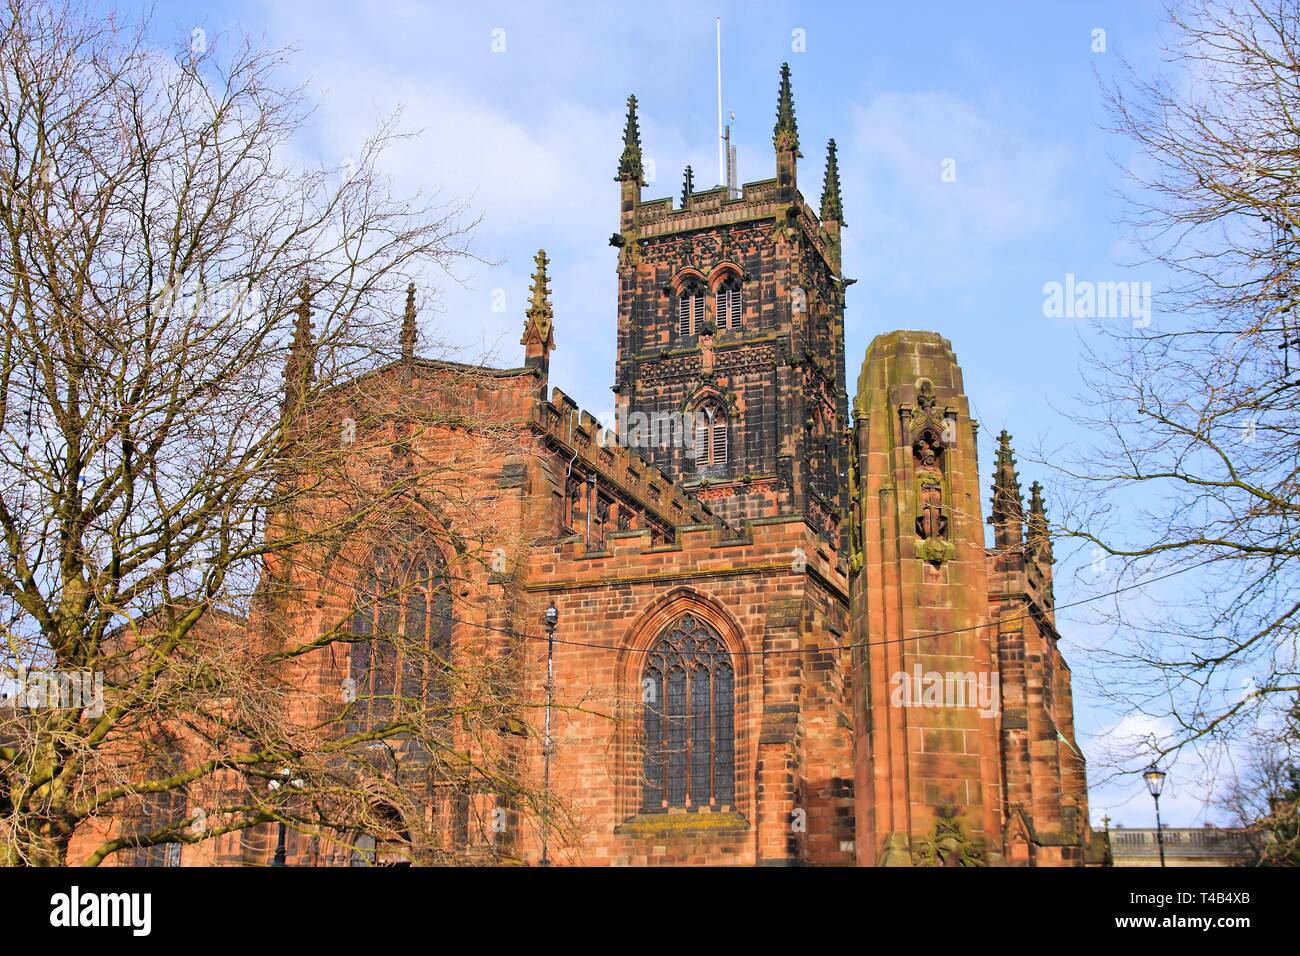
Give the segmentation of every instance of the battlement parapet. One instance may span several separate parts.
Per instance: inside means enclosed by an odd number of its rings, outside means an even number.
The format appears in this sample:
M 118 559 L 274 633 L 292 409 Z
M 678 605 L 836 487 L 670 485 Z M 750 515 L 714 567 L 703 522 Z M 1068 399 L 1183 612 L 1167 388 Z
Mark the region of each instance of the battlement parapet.
M 792 203 L 781 198 L 775 178 L 745 184 L 740 197 L 730 199 L 724 186 L 691 194 L 689 206 L 676 208 L 672 196 L 638 203 L 634 222 L 639 238 L 652 238 L 740 223 L 769 219 L 784 222 L 790 214 Z M 802 195 L 797 193 L 793 207 L 805 231 L 823 257 L 829 258 L 830 254 L 818 215 L 808 204 Z
M 558 388 L 553 388 L 551 400 L 536 402 L 532 422 L 534 427 L 595 472 L 599 480 L 617 488 L 671 528 L 683 525 L 701 525 L 709 527 L 723 523 L 708 507 L 662 470 L 648 461 L 638 452 L 620 443 L 617 435 Z
M 575 579 L 588 580 L 631 571 L 652 574 L 688 570 L 692 574 L 774 571 L 816 576 L 840 593 L 848 595 L 847 567 L 837 551 L 800 516 L 792 515 L 749 520 L 737 531 L 716 523 L 679 525 L 675 530 L 673 542 L 657 542 L 649 528 L 607 533 L 601 550 L 587 550 L 583 536 L 568 536 L 536 556 L 549 567 L 548 580 L 574 575 Z M 662 554 L 663 568 L 646 560 Z

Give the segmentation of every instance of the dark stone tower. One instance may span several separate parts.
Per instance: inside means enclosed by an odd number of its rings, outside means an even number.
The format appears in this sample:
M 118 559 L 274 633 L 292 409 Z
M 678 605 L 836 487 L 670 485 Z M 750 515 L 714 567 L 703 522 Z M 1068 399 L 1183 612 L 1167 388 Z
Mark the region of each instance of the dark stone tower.
M 620 226 L 610 242 L 619 249 L 619 305 L 616 382 L 619 436 L 650 460 L 687 483 L 718 514 L 730 520 L 800 513 L 832 539 L 838 539 L 847 502 L 844 435 L 848 426 L 844 355 L 844 280 L 840 272 L 841 202 L 833 142 L 829 150 L 821 218 L 797 190 L 799 141 L 788 65 L 782 67 L 774 137 L 777 177 L 747 184 L 734 198 L 723 185 L 696 193 L 690 174 L 681 209 L 670 198 L 642 201 L 643 167 L 635 97 L 630 98 L 618 179 L 621 184 Z

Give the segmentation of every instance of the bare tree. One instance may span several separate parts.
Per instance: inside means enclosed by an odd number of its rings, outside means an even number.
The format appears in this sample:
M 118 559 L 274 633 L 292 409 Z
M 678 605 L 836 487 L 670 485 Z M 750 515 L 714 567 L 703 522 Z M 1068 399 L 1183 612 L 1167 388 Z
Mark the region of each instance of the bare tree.
M 445 804 L 460 818 L 489 812 L 478 794 L 520 812 L 539 805 L 519 762 L 518 734 L 527 732 L 510 573 L 486 588 L 496 554 L 516 560 L 522 529 L 506 526 L 468 477 L 519 448 L 518 421 L 473 413 L 464 396 L 501 387 L 478 367 L 414 360 L 414 323 L 400 293 L 410 276 L 457 261 L 473 225 L 465 211 L 395 194 L 378 167 L 384 148 L 402 133 L 386 123 L 339 169 L 302 169 L 285 159 L 308 114 L 300 94 L 276 86 L 279 53 L 197 38 L 170 56 L 150 46 L 144 33 L 63 5 L 9 0 L 0 29 L 0 531 L 0 620 L 6 645 L 4 679 L 22 681 L 14 706 L 0 710 L 0 861 L 26 864 L 97 863 L 120 852 L 202 842 L 277 821 L 323 843 L 435 862 L 463 858 L 470 849 L 434 810 Z M 461 596 L 474 602 L 480 652 L 451 655 L 434 630 L 457 627 Z M 103 681 L 103 694 L 67 695 L 70 674 Z M 67 859 L 74 833 L 94 835 L 84 859 Z M 456 457 L 431 453 L 456 439 Z
M 1122 564 L 1120 586 L 1191 570 L 1178 590 L 1145 589 L 1140 603 L 1128 592 L 1114 605 L 1117 639 L 1105 661 L 1107 690 L 1116 700 L 1173 728 L 1154 742 L 1150 757 L 1239 737 L 1277 717 L 1300 684 L 1296 619 L 1300 610 L 1297 464 L 1300 451 L 1300 337 L 1295 312 L 1300 212 L 1300 9 L 1294 0 L 1197 1 L 1170 11 L 1172 76 L 1145 78 L 1133 72 L 1108 92 L 1116 128 L 1138 147 L 1128 169 L 1129 224 L 1150 259 L 1174 276 L 1154 323 L 1105 327 L 1091 355 L 1087 420 L 1098 440 L 1062 465 L 1076 498 L 1060 519 L 1064 531 Z
M 1300 699 L 1293 707 L 1281 732 L 1253 739 L 1248 745 L 1244 764 L 1221 793 L 1217 802 L 1244 835 L 1250 850 L 1250 864 L 1258 866 L 1300 866 Z

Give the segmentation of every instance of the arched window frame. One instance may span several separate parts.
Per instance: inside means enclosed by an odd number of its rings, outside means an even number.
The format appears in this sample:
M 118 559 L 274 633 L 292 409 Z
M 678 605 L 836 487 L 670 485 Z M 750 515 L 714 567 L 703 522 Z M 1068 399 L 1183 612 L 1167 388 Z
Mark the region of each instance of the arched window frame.
M 350 836 L 348 854 L 348 864 L 353 867 L 411 867 L 410 850 L 411 841 L 409 831 L 399 811 L 387 804 L 380 804 L 371 811 L 374 826 L 374 830 L 358 830 Z
M 675 327 L 679 337 L 696 336 L 704 329 L 707 288 L 702 277 L 697 273 L 692 271 L 678 278 L 675 284 Z
M 713 284 L 715 325 L 719 331 L 728 330 L 737 330 L 741 328 L 743 312 L 743 281 L 739 273 L 731 269 L 724 269 L 716 279 Z
M 649 648 L 642 674 L 643 726 L 641 813 L 658 813 L 677 808 L 698 809 L 705 807 L 718 810 L 734 808 L 736 797 L 736 675 L 728 648 L 718 632 L 699 616 L 688 612 L 664 629 Z
M 380 726 L 393 719 L 398 709 L 415 700 L 420 707 L 446 699 L 450 690 L 445 676 L 452 654 L 452 601 L 446 573 L 446 562 L 440 550 L 428 542 L 413 545 L 381 546 L 372 553 L 357 593 L 349 628 L 353 638 L 348 668 L 355 696 L 346 719 L 349 732 Z
M 694 425 L 694 462 L 697 470 L 726 465 L 729 459 L 730 443 L 730 418 L 724 405 L 720 400 L 712 398 L 701 403 L 695 410 Z
M 173 789 L 141 795 L 141 803 L 132 820 L 132 827 L 139 838 L 151 837 L 184 821 L 188 813 L 188 795 L 183 789 Z M 177 840 L 136 847 L 126 858 L 133 867 L 180 867 L 182 843 Z

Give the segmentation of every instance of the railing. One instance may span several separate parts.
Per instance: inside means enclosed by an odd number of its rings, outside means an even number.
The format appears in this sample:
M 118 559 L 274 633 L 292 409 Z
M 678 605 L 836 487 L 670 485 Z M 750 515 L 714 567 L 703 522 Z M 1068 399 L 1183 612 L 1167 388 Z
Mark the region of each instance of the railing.
M 1200 828 L 1163 828 L 1163 839 L 1166 856 L 1211 856 L 1234 857 L 1241 856 L 1249 850 L 1249 844 L 1244 834 L 1239 831 L 1210 827 Z M 1159 849 L 1155 828 L 1127 829 L 1110 829 L 1109 835 L 1112 852 L 1116 857 L 1158 855 Z

